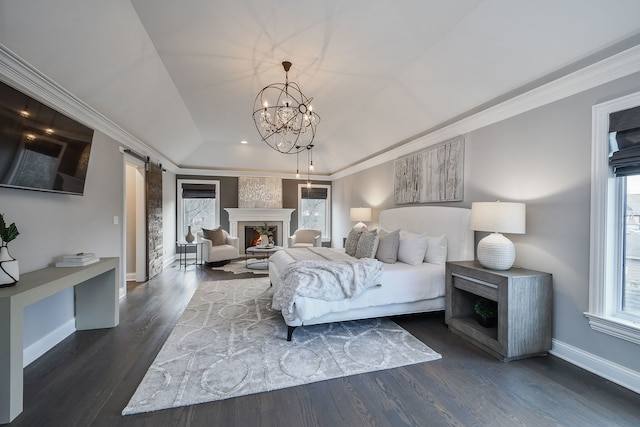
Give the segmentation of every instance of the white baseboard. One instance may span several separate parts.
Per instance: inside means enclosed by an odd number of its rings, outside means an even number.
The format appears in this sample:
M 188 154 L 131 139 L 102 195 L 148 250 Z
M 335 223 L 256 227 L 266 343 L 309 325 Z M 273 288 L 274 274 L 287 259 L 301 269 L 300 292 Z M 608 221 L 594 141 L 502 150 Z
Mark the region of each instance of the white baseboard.
M 126 281 L 135 281 L 136 279 L 136 274 L 135 272 L 133 273 L 126 273 Z
M 550 353 L 573 364 L 635 392 L 640 394 L 640 373 L 602 358 L 560 341 L 552 339 L 552 349 Z
M 170 257 L 165 257 L 163 265 L 163 268 L 168 268 L 174 261 L 175 263 L 175 255 L 174 255 Z
M 23 350 L 23 367 L 27 366 L 41 356 L 58 344 L 67 337 L 74 333 L 76 331 L 75 322 L 75 318 L 72 318 L 61 326 L 51 332 L 42 338 Z

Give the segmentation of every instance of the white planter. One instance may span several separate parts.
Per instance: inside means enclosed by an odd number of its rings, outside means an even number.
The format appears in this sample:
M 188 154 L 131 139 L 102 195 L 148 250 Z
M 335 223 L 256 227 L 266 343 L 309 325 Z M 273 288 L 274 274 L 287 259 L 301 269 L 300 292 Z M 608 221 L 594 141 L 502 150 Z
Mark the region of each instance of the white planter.
M 18 261 L 13 258 L 10 254 L 8 250 L 7 246 L 0 246 L 0 287 L 12 286 L 18 283 L 19 277 L 19 270 Z

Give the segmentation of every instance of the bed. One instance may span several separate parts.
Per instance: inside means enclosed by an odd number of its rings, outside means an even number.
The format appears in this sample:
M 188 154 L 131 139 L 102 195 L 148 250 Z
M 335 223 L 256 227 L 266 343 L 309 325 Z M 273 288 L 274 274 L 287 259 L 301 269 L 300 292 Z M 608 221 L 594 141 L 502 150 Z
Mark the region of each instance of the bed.
M 398 261 L 394 263 L 382 263 L 382 273 L 376 281 L 376 285 L 354 297 L 333 301 L 328 301 L 316 298 L 296 296 L 293 303 L 293 311 L 285 319 L 288 329 L 287 340 L 290 341 L 294 329 L 299 326 L 444 310 L 445 304 L 445 273 L 444 256 L 449 261 L 472 260 L 474 256 L 473 248 L 474 236 L 469 227 L 470 210 L 465 208 L 434 206 L 418 206 L 397 208 L 381 211 L 379 219 L 379 228 L 389 231 L 400 229 L 404 235 L 413 236 L 425 233 L 429 236 L 443 238 L 446 243 L 446 253 L 439 263 L 423 262 L 413 265 Z M 269 259 L 269 276 L 275 291 L 282 285 L 282 274 L 296 261 L 286 249 L 275 254 Z M 344 249 L 324 249 L 332 251 L 344 251 Z M 276 305 L 274 300 L 274 308 L 281 309 Z

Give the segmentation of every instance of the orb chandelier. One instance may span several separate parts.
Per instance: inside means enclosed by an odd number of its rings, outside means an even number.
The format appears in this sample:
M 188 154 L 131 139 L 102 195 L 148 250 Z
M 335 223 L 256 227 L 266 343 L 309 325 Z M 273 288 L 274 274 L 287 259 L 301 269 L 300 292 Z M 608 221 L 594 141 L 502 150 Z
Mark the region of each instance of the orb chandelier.
M 288 73 L 293 63 L 283 60 L 282 64 L 285 71 L 285 83 L 276 83 L 268 85 L 259 92 L 254 103 L 253 119 L 262 141 L 266 142 L 272 149 L 284 154 L 296 154 L 304 150 L 313 148 L 313 142 L 316 132 L 316 126 L 320 122 L 320 118 L 311 105 L 313 98 L 307 98 L 301 91 L 297 83 L 288 81 Z

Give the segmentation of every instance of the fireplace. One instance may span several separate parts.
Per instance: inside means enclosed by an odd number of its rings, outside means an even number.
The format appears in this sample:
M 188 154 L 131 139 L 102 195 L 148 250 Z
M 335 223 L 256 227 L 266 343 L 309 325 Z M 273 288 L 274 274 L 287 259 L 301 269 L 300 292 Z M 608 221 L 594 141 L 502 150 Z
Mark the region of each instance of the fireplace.
M 258 232 L 254 230 L 254 226 L 244 225 L 244 249 L 252 246 L 256 246 L 260 244 L 260 240 L 261 236 Z M 270 231 L 272 232 L 271 239 L 275 245 L 281 245 L 278 239 L 278 225 L 268 225 Z
M 295 209 L 270 209 L 248 208 L 225 208 L 229 215 L 230 228 L 229 233 L 233 236 L 239 238 L 241 255 L 245 253 L 245 231 L 246 227 L 250 228 L 251 233 L 253 233 L 253 227 L 258 226 L 262 226 L 266 222 L 268 226 L 276 227 L 276 233 L 274 233 L 274 240 L 278 245 L 287 247 L 287 238 L 291 233 L 290 229 L 291 215 Z

